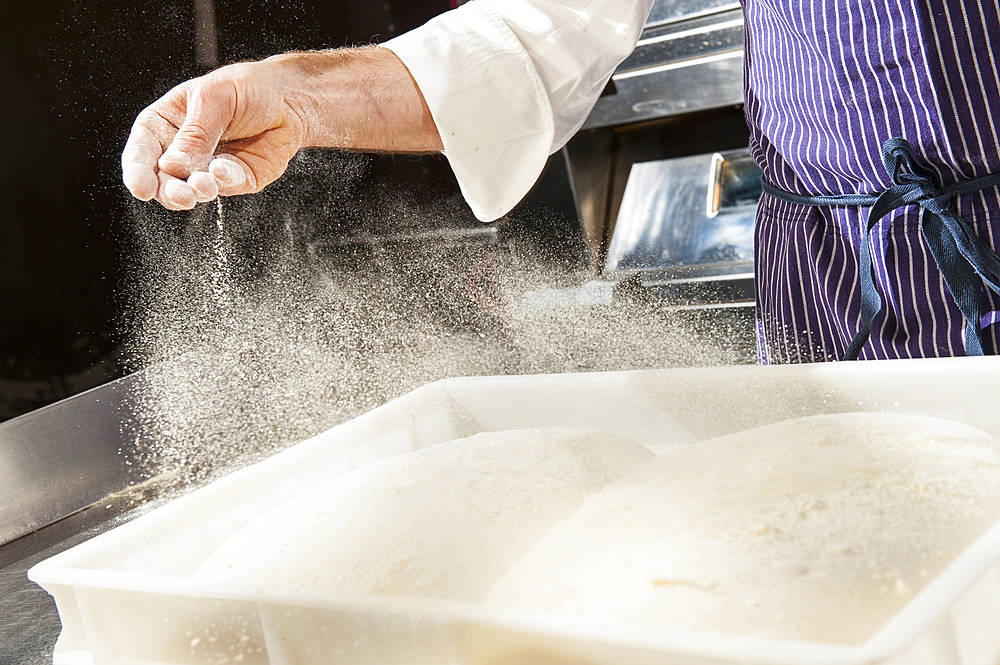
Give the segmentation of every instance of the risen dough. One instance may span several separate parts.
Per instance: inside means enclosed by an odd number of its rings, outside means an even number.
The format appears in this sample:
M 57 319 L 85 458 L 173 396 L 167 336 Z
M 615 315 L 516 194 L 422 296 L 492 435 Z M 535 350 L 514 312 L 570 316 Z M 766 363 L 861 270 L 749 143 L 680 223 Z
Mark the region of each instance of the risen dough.
M 417 595 L 475 601 L 481 600 L 499 576 L 555 523 L 571 514 L 585 499 L 653 454 L 645 447 L 620 437 L 581 428 L 550 428 L 484 433 L 373 463 L 319 486 L 249 523 L 203 563 L 196 576 L 235 580 L 256 588 Z
M 845 643 L 862 642 L 977 536 L 1000 517 L 1000 458 L 997 441 L 964 424 L 930 418 L 871 414 L 845 414 L 788 421 L 666 452 L 587 500 L 573 516 L 558 525 L 498 582 L 487 600 L 537 610 L 594 617 L 599 620 L 654 626 L 673 626 Z

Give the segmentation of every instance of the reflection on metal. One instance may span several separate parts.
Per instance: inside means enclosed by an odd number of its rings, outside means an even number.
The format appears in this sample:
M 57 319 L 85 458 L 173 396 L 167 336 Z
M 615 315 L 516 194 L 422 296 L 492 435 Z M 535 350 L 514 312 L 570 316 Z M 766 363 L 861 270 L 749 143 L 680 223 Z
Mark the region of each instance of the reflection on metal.
M 74 513 L 125 488 L 136 479 L 131 471 L 132 443 L 123 433 L 123 406 L 136 379 L 131 375 L 0 424 L 0 545 Z
M 214 0 L 194 0 L 195 40 L 195 56 L 197 65 L 207 68 L 213 68 L 219 65 L 217 34 L 217 29 Z
M 754 215 L 760 191 L 760 173 L 744 150 L 637 163 L 633 165 L 628 179 L 604 266 L 605 274 L 639 271 L 675 271 L 687 275 L 693 267 L 707 275 L 752 272 Z
M 743 97 L 743 16 L 739 10 L 728 9 L 698 18 L 655 25 L 648 23 L 635 50 L 618 68 L 612 78 L 611 92 L 601 97 L 583 127 L 589 129 L 614 126 L 740 104 Z M 713 4 L 704 0 L 697 3 L 693 1 L 688 6 Z
M 703 40 L 702 48 L 711 47 L 733 46 L 739 43 L 738 38 L 733 37 L 733 29 L 742 30 L 743 22 L 742 16 L 737 15 L 730 19 L 721 21 L 714 19 L 710 22 L 706 21 L 694 22 L 690 28 L 686 23 L 683 29 L 660 30 L 646 29 L 636 46 L 637 51 L 632 54 L 627 65 L 622 69 L 632 69 L 642 62 L 635 62 L 642 56 L 648 54 L 647 48 L 660 44 L 666 44 L 676 49 L 685 39 L 696 38 Z
M 740 3 L 733 0 L 655 0 L 646 22 L 647 26 L 682 20 L 726 10 L 739 9 Z
M 627 79 L 643 76 L 648 76 L 699 65 L 703 66 L 712 63 L 742 58 L 742 51 L 727 51 L 693 59 L 664 63 L 639 70 L 624 72 L 614 77 L 616 85 Z M 634 111 L 637 106 L 633 106 Z
M 689 63 L 697 59 L 716 54 L 742 51 L 744 42 L 743 15 L 737 11 L 655 28 L 645 27 L 634 51 L 617 67 L 615 75 L 616 80 L 628 75 L 634 76 L 642 73 L 644 68 L 667 63 Z
M 745 307 L 754 308 L 755 296 L 753 274 L 741 266 L 730 266 L 727 273 L 678 278 L 675 271 L 667 271 L 663 274 L 647 273 L 640 276 L 639 284 L 644 290 L 665 303 L 669 309 L 708 309 Z M 687 272 L 698 273 L 699 269 L 692 269 Z
M 565 150 L 578 209 L 596 271 L 613 283 L 635 283 L 643 293 L 656 295 L 666 306 L 715 307 L 745 306 L 753 304 L 752 228 L 760 178 L 746 151 L 726 152 L 746 145 L 748 135 L 739 108 L 743 100 L 744 19 L 739 3 L 732 0 L 657 0 L 652 9 L 635 51 L 618 66 L 610 84 L 583 125 L 584 130 L 568 143 Z
M 714 217 L 721 213 L 736 213 L 741 208 L 755 209 L 762 194 L 760 170 L 746 151 L 729 151 L 724 153 L 713 153 L 712 158 L 706 212 L 707 217 Z

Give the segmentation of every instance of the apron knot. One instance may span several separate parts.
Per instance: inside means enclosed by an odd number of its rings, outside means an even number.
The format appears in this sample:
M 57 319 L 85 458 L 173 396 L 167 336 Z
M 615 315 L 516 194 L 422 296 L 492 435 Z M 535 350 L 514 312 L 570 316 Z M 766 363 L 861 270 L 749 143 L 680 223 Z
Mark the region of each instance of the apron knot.
M 896 137 L 887 140 L 883 146 L 883 160 L 887 173 L 893 184 L 881 194 L 877 194 L 870 216 L 879 219 L 895 209 L 905 205 L 918 204 L 927 209 L 938 211 L 947 212 L 954 195 L 941 189 L 929 164 L 914 153 L 909 143 L 903 138 Z
M 791 193 L 764 182 L 763 191 L 779 199 L 807 206 L 871 206 L 867 222 L 862 228 L 859 256 L 861 307 L 858 330 L 843 357 L 846 361 L 856 359 L 869 338 L 873 320 L 883 307 L 882 298 L 876 287 L 873 275 L 870 241 L 871 231 L 880 220 L 896 209 L 909 205 L 919 205 L 923 211 L 920 222 L 921 233 L 965 322 L 964 342 L 967 355 L 984 355 L 980 334 L 982 326 L 980 299 L 983 285 L 1000 296 L 1000 257 L 987 243 L 977 236 L 968 223 L 954 209 L 955 196 L 1000 186 L 1000 172 L 941 186 L 929 164 L 916 155 L 905 138 L 893 137 L 883 144 L 883 163 L 893 184 L 880 193 L 814 196 Z

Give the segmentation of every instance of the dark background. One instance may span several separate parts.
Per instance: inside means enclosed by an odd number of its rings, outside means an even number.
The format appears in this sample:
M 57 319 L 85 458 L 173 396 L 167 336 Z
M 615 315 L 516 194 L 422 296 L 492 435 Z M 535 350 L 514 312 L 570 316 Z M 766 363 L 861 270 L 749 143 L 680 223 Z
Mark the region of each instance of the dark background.
M 175 84 L 207 71 L 195 63 L 195 1 L 167 0 L 138 4 L 92 0 L 45 0 L 35 3 L 0 0 L 0 397 L 0 421 L 105 382 L 128 371 L 121 347 L 130 303 L 136 217 L 158 217 L 164 224 L 184 225 L 187 213 L 171 213 L 131 200 L 120 181 L 120 151 L 136 113 Z M 369 2 L 359 0 L 215 0 L 219 64 L 287 51 L 379 42 L 418 25 L 448 8 L 447 0 Z M 352 194 L 351 210 L 366 196 L 374 201 L 389 188 L 408 187 L 425 199 L 454 195 L 458 189 L 442 157 L 396 159 L 377 156 L 366 167 L 364 185 Z M 565 208 L 573 204 L 564 172 L 555 167 L 545 176 L 558 186 L 543 188 L 558 200 L 539 204 Z M 518 210 L 524 219 L 518 232 L 541 242 L 530 203 Z M 582 261 L 583 247 L 570 244 L 570 259 Z M 567 215 L 562 220 L 570 226 L 576 222 Z

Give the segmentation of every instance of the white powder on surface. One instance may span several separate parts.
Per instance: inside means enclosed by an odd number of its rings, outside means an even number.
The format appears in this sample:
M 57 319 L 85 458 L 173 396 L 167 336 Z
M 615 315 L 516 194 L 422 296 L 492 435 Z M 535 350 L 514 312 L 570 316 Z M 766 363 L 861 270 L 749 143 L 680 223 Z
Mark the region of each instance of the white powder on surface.
M 558 521 L 570 515 L 593 493 L 653 456 L 647 448 L 621 437 L 582 428 L 545 428 L 484 433 L 373 463 L 321 485 L 252 521 L 208 558 L 195 576 L 229 580 L 251 588 L 289 591 L 402 594 L 480 602 L 497 579 Z
M 870 414 L 848 414 L 791 420 L 666 452 L 587 500 L 582 508 L 533 547 L 492 589 L 487 601 L 509 606 L 653 627 L 670 626 L 839 643 L 861 643 L 1000 516 L 1000 447 L 994 439 L 964 424 L 925 417 Z

